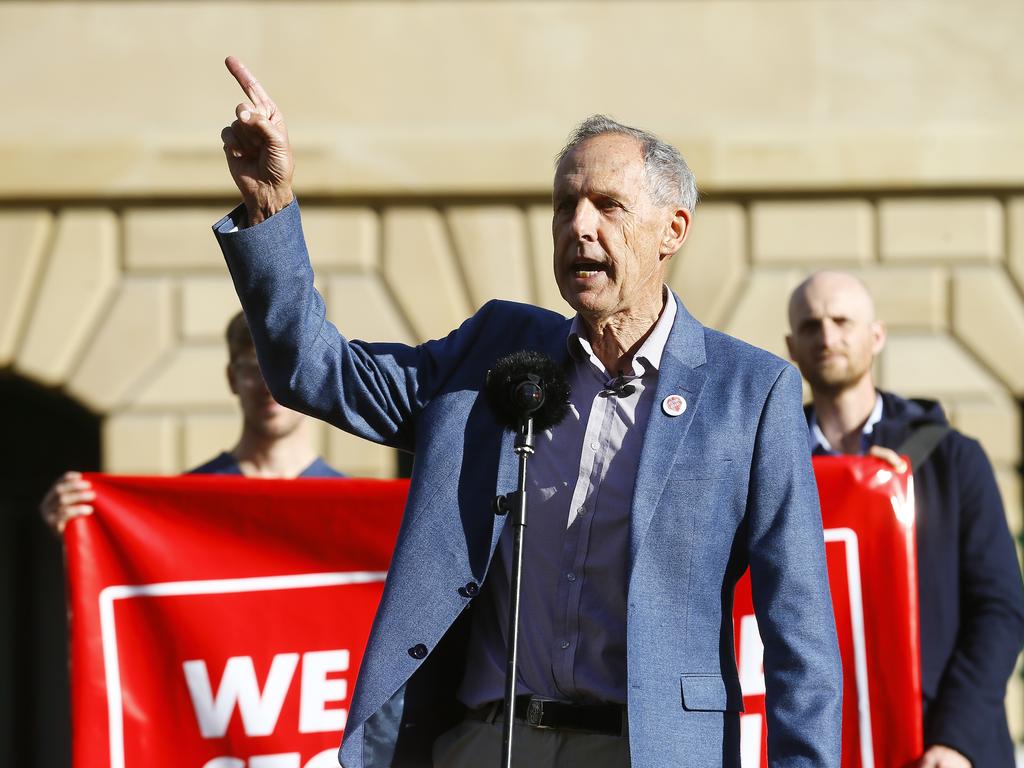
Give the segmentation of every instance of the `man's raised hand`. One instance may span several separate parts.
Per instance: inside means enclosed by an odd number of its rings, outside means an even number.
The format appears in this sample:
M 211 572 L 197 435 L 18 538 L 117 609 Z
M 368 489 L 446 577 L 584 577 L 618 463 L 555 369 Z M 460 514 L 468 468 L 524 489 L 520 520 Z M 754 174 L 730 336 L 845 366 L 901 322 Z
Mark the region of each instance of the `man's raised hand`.
M 250 225 L 258 224 L 293 201 L 292 184 L 294 164 L 283 115 L 261 85 L 239 59 L 229 55 L 225 64 L 248 98 L 248 102 L 240 103 L 235 110 L 236 120 L 222 130 L 221 135 L 229 170 L 241 194 L 248 213 Z

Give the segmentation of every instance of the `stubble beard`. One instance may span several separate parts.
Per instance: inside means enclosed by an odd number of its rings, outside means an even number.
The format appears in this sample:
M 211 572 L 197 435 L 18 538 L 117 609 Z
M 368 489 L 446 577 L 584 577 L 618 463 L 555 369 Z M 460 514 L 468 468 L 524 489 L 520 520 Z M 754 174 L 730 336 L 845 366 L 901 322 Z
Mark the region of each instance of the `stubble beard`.
M 847 390 L 855 388 L 870 372 L 870 364 L 863 370 L 856 369 L 848 360 L 844 358 L 845 363 L 839 366 L 819 365 L 808 366 L 800 370 L 814 393 L 830 396 L 836 396 Z

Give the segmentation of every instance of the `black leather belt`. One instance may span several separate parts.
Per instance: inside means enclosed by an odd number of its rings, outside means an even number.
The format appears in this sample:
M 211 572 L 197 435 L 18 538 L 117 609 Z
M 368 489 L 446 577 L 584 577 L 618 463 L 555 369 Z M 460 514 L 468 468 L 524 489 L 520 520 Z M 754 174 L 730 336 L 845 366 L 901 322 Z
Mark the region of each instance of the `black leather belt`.
M 514 718 L 532 727 L 540 729 L 560 729 L 619 736 L 625 733 L 626 709 L 624 705 L 611 703 L 597 704 L 581 704 L 557 701 L 530 695 L 522 695 L 515 698 Z M 504 712 L 504 701 L 496 701 L 467 712 L 466 718 L 493 723 L 501 719 Z

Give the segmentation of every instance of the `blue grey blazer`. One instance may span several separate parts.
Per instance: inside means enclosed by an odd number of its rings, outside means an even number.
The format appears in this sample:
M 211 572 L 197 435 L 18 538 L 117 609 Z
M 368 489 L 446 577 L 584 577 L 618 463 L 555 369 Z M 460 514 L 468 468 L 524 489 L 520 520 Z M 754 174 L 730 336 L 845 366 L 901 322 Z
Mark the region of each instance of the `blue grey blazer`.
M 628 712 L 632 765 L 638 768 L 738 766 L 741 697 L 733 651 L 733 584 L 749 565 L 756 611 L 765 649 L 769 751 L 771 766 L 840 766 L 841 669 L 825 566 L 822 524 L 806 440 L 799 373 L 783 360 L 699 324 L 674 296 L 679 310 L 666 347 L 636 477 L 632 511 L 627 627 Z M 257 226 L 232 232 L 238 209 L 213 227 L 251 327 L 261 368 L 276 400 L 363 438 L 416 453 L 410 491 L 389 574 L 353 695 L 339 761 L 348 768 L 429 765 L 429 746 L 446 717 L 460 670 L 459 636 L 478 584 L 484 580 L 505 520 L 492 514 L 492 497 L 516 489 L 517 469 L 511 432 L 499 425 L 480 392 L 487 370 L 499 356 L 521 349 L 535 349 L 565 361 L 569 322 L 560 315 L 527 305 L 492 300 L 445 338 L 414 346 L 346 340 L 325 317 L 324 302 L 314 289 L 297 202 Z M 683 394 L 688 406 L 682 416 L 670 417 L 658 406 L 668 394 Z

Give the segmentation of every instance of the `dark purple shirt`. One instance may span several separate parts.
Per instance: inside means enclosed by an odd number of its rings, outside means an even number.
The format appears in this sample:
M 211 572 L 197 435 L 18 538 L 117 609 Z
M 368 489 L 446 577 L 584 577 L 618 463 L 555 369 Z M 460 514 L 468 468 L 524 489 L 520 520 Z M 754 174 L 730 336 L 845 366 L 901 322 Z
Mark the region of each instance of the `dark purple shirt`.
M 631 507 L 635 475 L 654 397 L 662 355 L 675 315 L 676 306 L 670 295 L 654 329 L 637 352 L 628 375 L 632 390 L 612 396 L 608 385 L 613 376 L 594 355 L 578 317 L 567 340 L 570 356 L 570 413 L 560 425 L 537 435 L 537 452 L 530 461 L 527 488 L 529 522 L 525 537 L 517 691 L 565 701 L 626 703 L 626 615 Z M 513 527 L 506 524 L 480 600 L 474 609 L 465 673 L 457 695 L 462 703 L 473 708 L 503 698 Z

